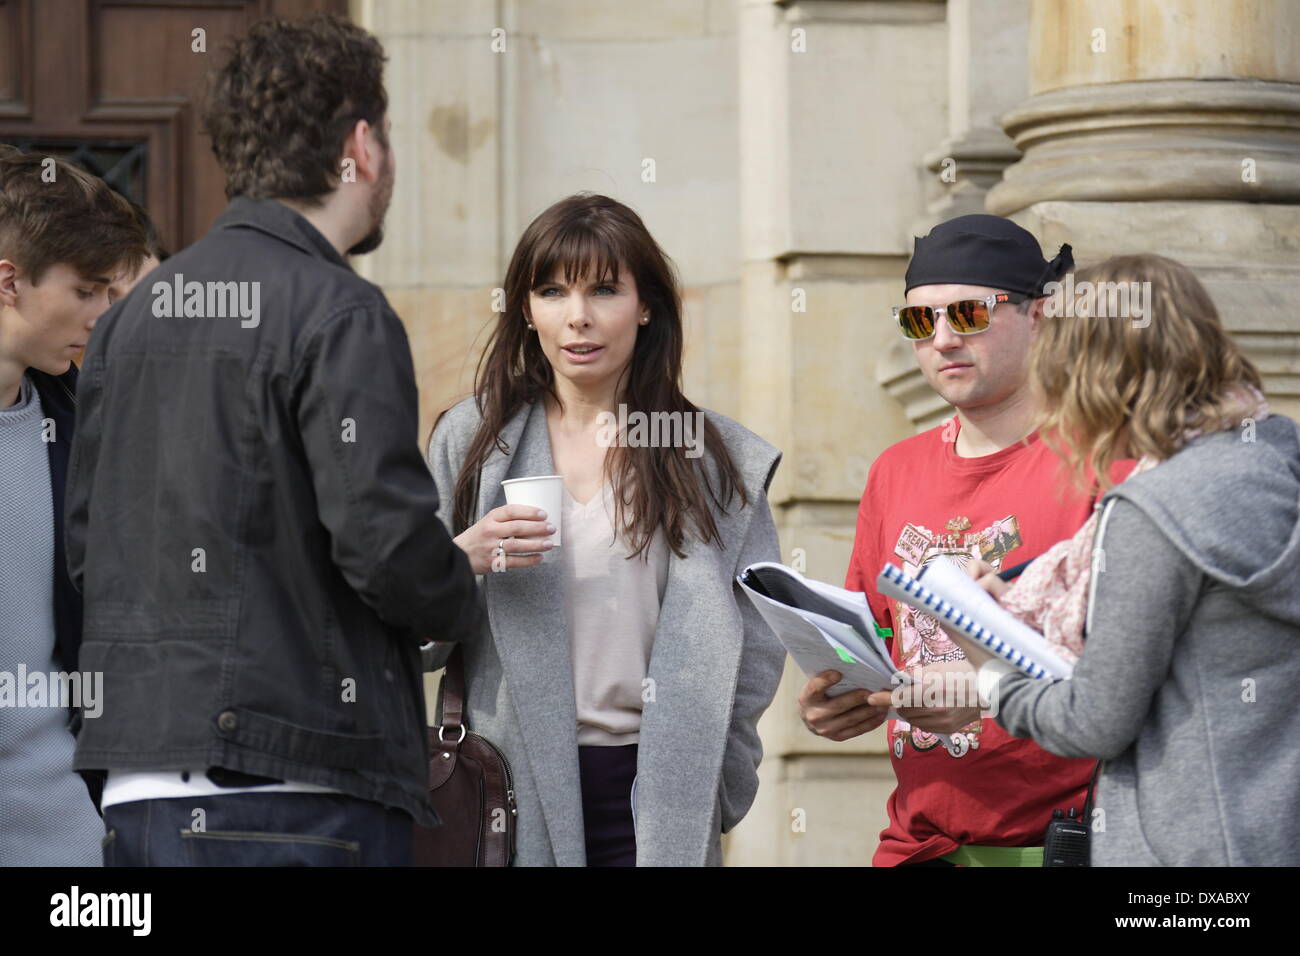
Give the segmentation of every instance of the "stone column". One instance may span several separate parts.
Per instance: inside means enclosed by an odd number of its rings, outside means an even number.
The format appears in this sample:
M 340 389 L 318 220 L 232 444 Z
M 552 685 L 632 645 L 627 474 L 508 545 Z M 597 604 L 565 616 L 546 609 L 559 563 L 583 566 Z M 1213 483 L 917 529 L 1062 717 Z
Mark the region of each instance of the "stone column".
M 470 390 L 483 325 L 492 315 L 492 290 L 500 282 L 503 205 L 501 184 L 503 159 L 502 83 L 509 55 L 493 51 L 492 31 L 502 26 L 495 4 L 437 4 L 351 0 L 350 16 L 382 42 L 388 58 L 385 75 L 398 171 L 381 249 L 353 262 L 359 274 L 380 285 L 406 327 L 421 393 L 420 438 L 427 438 L 437 413 Z
M 948 133 L 945 140 L 923 158 L 936 194 L 925 218 L 916 222 L 916 235 L 924 235 L 933 224 L 961 215 L 985 212 L 985 193 L 1002 178 L 1003 170 L 1021 156 L 997 118 L 1027 97 L 1029 0 L 949 0 L 947 7 L 947 48 L 931 51 L 923 58 L 948 77 Z
M 911 223 L 911 236 L 924 236 L 937 223 L 966 214 L 985 212 L 986 192 L 1001 180 L 1004 170 L 1021 155 L 998 121 L 999 116 L 1024 100 L 1028 93 L 1028 44 L 1029 0 L 949 0 L 946 13 L 947 39 L 945 47 L 917 53 L 941 75 L 946 75 L 948 92 L 947 136 L 923 157 L 922 163 L 927 172 L 927 209 Z M 954 413 L 951 407 L 928 385 L 915 362 L 912 348 L 902 340 L 889 343 L 876 368 L 877 381 L 901 407 L 916 431 L 929 429 Z
M 876 381 L 875 365 L 896 336 L 888 308 L 899 301 L 914 221 L 925 209 L 928 174 L 917 161 L 947 131 L 944 3 L 849 0 L 798 2 L 747 0 L 739 5 L 741 289 L 740 381 L 744 420 L 764 423 L 763 434 L 785 451 L 772 493 L 785 562 L 820 580 L 843 583 L 868 466 L 884 448 L 914 431 L 902 409 Z M 806 678 L 790 663 L 781 690 L 759 727 L 767 753 L 759 772 L 763 782 L 753 811 L 727 840 L 728 864 L 868 864 L 886 820 L 885 802 L 895 783 L 881 731 L 841 744 L 814 736 L 800 724 L 796 698 Z M 937 53 L 933 68 L 923 58 Z
M 988 195 L 988 211 L 1019 220 L 1049 247 L 1070 240 L 1080 264 L 1121 253 L 1152 251 L 1178 259 L 1194 269 L 1212 294 L 1225 323 L 1261 371 L 1274 409 L 1300 415 L 1300 315 L 1294 307 L 1300 292 L 1300 4 L 1284 0 L 1171 0 L 1139 5 L 1118 0 L 1078 0 L 1067 5 L 1048 0 L 1032 0 L 1030 28 L 1030 98 L 1003 117 L 1003 125 L 1024 155 Z

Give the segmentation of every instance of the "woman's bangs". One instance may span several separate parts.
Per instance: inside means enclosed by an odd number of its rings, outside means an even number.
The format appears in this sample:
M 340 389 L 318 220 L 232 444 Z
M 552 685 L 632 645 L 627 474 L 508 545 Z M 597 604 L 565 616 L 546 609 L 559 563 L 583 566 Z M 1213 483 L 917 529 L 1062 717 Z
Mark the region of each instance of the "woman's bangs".
M 570 228 L 560 232 L 549 241 L 537 247 L 533 259 L 530 290 L 536 290 L 552 282 L 557 273 L 561 274 L 566 284 L 573 285 L 585 276 L 592 276 L 594 281 L 619 281 L 621 254 L 610 237 L 583 228 Z

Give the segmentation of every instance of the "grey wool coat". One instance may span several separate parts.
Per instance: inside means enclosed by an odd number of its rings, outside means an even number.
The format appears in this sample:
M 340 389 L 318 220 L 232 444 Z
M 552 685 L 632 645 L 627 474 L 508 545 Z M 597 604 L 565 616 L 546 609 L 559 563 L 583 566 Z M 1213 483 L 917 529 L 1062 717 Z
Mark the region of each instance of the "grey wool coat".
M 755 725 L 775 695 L 783 667 L 785 650 L 736 585 L 735 576 L 750 562 L 779 560 L 780 548 L 766 493 L 782 454 L 775 448 L 728 417 L 706 412 L 720 433 L 749 494 L 744 509 L 734 497 L 727 512 L 713 511 L 725 549 L 687 537 L 684 559 L 672 554 L 648 672 L 654 683 L 654 700 L 645 703 L 639 739 L 635 810 L 638 865 L 721 865 L 720 836 L 741 821 L 755 799 L 762 748 Z M 572 668 L 560 563 L 548 561 L 536 566 L 482 575 L 481 597 L 486 610 L 482 632 L 465 641 L 466 717 L 469 728 L 493 741 L 510 763 L 518 805 L 516 866 L 583 866 L 586 862 Z M 501 479 L 555 474 L 543 402 L 523 406 L 500 434 L 510 453 L 494 448 L 482 469 L 476 518 L 505 503 Z M 472 397 L 449 409 L 437 426 L 428 452 L 440 498 L 440 516 L 452 533 L 454 484 L 480 419 Z M 426 650 L 426 670 L 443 667 L 452 645 L 441 644 Z M 715 468 L 708 451 L 698 460 Z

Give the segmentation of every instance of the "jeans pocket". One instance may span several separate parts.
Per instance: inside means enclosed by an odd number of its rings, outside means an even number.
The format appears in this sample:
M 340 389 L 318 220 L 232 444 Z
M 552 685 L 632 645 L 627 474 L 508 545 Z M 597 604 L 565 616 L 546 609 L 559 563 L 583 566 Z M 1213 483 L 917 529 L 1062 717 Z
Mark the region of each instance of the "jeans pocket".
M 256 831 L 197 831 L 181 828 L 180 833 L 191 866 L 300 866 L 353 867 L 361 865 L 362 850 L 360 842 L 330 837 L 306 834 Z

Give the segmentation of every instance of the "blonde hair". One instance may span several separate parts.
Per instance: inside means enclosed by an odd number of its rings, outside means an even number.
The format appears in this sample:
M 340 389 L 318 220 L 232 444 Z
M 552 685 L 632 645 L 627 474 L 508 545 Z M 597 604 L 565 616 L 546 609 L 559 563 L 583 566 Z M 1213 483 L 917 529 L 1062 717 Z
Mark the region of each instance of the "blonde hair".
M 1030 374 L 1040 402 L 1039 430 L 1044 443 L 1061 457 L 1072 483 L 1089 493 L 1110 488 L 1110 465 L 1123 457 L 1167 459 L 1181 447 L 1188 429 L 1208 432 L 1235 426 L 1243 413 L 1240 398 L 1245 385 L 1263 391 L 1259 373 L 1222 326 L 1210 294 L 1186 266 L 1160 255 L 1119 255 L 1075 272 L 1073 315 L 1042 316 L 1030 352 Z M 1117 316 L 1116 299 L 1096 292 L 1118 289 L 1101 283 L 1150 283 L 1143 316 Z

